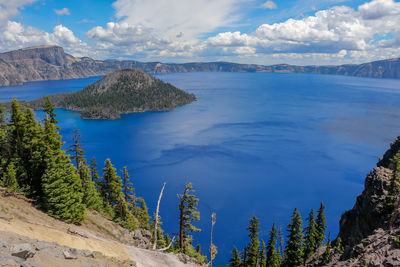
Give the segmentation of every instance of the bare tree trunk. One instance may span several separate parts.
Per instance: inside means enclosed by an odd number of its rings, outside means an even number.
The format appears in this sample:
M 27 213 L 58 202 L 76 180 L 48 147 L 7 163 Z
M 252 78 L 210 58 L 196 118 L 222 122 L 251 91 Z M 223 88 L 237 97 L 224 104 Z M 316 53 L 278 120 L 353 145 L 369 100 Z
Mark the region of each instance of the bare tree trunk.
M 170 243 L 167 247 L 157 250 L 161 252 L 162 252 L 169 249 L 172 245 L 175 239 L 175 236 L 174 236 Z
M 215 256 L 214 253 L 215 253 L 213 241 L 212 242 L 213 238 L 213 228 L 216 221 L 216 213 L 212 213 L 211 218 L 211 224 L 212 222 L 211 228 L 210 245 L 210 266 L 212 267 L 212 263 Z
M 155 219 L 154 230 L 154 239 L 153 250 L 155 250 L 157 245 L 157 238 L 158 234 L 157 233 L 158 229 L 158 225 L 159 215 L 158 217 L 159 211 L 159 207 L 160 203 L 163 193 L 166 183 L 164 182 L 163 186 L 160 193 L 157 204 Z

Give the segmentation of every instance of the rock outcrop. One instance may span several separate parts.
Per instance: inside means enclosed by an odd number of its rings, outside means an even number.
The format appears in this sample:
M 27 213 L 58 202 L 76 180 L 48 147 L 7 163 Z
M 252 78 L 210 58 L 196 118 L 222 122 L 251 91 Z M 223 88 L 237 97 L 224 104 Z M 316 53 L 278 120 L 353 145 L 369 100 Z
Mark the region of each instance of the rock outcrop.
M 268 66 L 252 64 L 241 64 L 226 62 L 209 62 L 203 63 L 199 62 L 179 64 L 166 64 L 159 62 L 141 62 L 133 60 L 126 60 L 122 61 L 112 60 L 101 61 L 92 59 L 88 57 L 74 57 L 64 52 L 63 48 L 56 46 L 38 46 L 2 53 L 0 53 L 0 86 L 21 84 L 30 81 L 52 80 L 82 78 L 93 76 L 101 76 L 106 75 L 118 69 L 137 68 L 149 73 L 197 72 L 265 72 L 288 73 L 304 73 L 327 74 L 381 78 L 400 78 L 400 58 L 377 61 L 358 65 L 322 66 L 297 66 L 285 64 L 272 65 Z
M 400 136 L 390 146 L 390 148 L 378 162 L 376 167 L 366 178 L 364 191 L 359 195 L 353 208 L 343 214 L 340 220 L 340 228 L 338 236 L 342 241 L 344 248 L 343 254 L 334 248 L 328 257 L 326 247 L 321 248 L 312 259 L 308 262 L 308 266 L 400 266 L 400 201 L 400 196 L 395 196 L 395 203 L 393 207 L 388 206 L 388 197 L 393 179 L 394 165 L 392 162 L 393 157 L 400 151 Z

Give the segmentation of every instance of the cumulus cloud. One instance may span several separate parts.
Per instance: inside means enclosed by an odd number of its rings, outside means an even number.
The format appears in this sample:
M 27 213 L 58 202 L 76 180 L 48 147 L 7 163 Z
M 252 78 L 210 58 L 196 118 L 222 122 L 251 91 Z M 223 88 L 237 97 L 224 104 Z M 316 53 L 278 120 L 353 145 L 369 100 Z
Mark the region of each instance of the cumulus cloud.
M 61 10 L 54 9 L 54 11 L 57 15 L 61 16 L 65 15 L 69 15 L 71 14 L 69 10 L 70 9 L 63 7 L 65 8 L 59 9 Z
M 277 9 L 277 7 L 276 3 L 270 0 L 266 1 L 263 5 L 262 3 L 261 8 L 266 9 Z
M 19 9 L 23 8 L 23 6 L 39 1 L 37 0 L 0 0 L 0 27 L 4 26 L 8 20 L 13 18 L 19 14 Z
M 243 50 L 246 54 L 250 53 L 259 54 L 281 54 L 288 53 L 304 54 L 308 53 L 333 54 L 339 54 L 339 57 L 344 57 L 350 55 L 347 51 L 365 51 L 375 49 L 376 45 L 372 42 L 376 34 L 393 33 L 398 33 L 400 30 L 400 3 L 389 0 L 374 0 L 370 2 L 359 6 L 358 10 L 345 6 L 336 6 L 329 9 L 316 12 L 315 15 L 302 18 L 303 19 L 289 19 L 280 23 L 260 25 L 255 31 L 250 33 L 230 32 L 220 33 L 213 37 L 208 38 L 203 45 L 202 49 L 215 52 L 218 51 L 222 54 L 227 53 L 239 53 Z M 398 44 L 397 41 L 387 40 L 380 43 L 380 47 Z
M 229 25 L 238 20 L 239 17 L 237 12 L 242 3 L 252 0 L 198 0 L 194 1 L 182 0 L 117 0 L 113 5 L 116 11 L 116 17 L 131 25 L 141 25 L 148 28 L 152 28 L 156 34 L 165 38 L 174 38 L 182 32 L 181 38 L 188 40 L 192 40 L 201 36 L 202 34 L 211 32 L 220 27 Z
M 17 48 L 21 48 L 38 45 L 59 45 L 63 47 L 67 50 L 76 54 L 83 54 L 89 51 L 87 44 L 75 36 L 71 30 L 62 25 L 55 26 L 52 33 L 45 32 L 33 27 L 24 27 L 21 23 L 13 21 L 8 21 L 5 27 L 0 32 L 1 37 L 0 40 L 0 49 L 3 51 L 13 50 Z

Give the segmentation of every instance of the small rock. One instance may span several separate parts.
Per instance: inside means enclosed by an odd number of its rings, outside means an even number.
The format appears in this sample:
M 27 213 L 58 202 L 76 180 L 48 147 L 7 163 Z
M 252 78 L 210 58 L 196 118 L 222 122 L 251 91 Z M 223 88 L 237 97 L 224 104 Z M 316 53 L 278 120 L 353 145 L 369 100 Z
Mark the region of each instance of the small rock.
M 76 255 L 78 254 L 78 250 L 75 248 L 70 248 L 69 250 L 71 254 Z
M 76 259 L 77 257 L 73 255 L 71 255 L 68 251 L 64 251 L 63 254 L 65 259 Z
M 79 252 L 81 253 L 81 255 L 85 257 L 89 257 L 94 258 L 94 253 L 92 251 L 84 250 Z
M 10 255 L 21 258 L 26 260 L 27 259 L 34 256 L 36 252 L 34 250 L 30 244 L 26 243 L 21 243 L 23 244 L 14 245 L 13 249 L 12 250 L 13 253 Z

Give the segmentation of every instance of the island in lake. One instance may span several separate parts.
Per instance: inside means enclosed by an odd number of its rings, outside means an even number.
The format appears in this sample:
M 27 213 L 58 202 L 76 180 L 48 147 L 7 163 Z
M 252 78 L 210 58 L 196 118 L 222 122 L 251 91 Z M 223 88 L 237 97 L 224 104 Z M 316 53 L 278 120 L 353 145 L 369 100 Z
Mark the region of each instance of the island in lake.
M 116 71 L 89 85 L 80 91 L 69 93 L 61 93 L 48 96 L 55 107 L 75 111 L 82 111 L 81 116 L 84 119 L 120 119 L 120 114 L 124 114 L 149 111 L 167 111 L 192 102 L 196 100 L 195 95 L 181 90 L 150 75 L 139 69 L 122 69 Z M 46 97 L 25 103 L 29 106 L 35 109 L 43 109 Z

